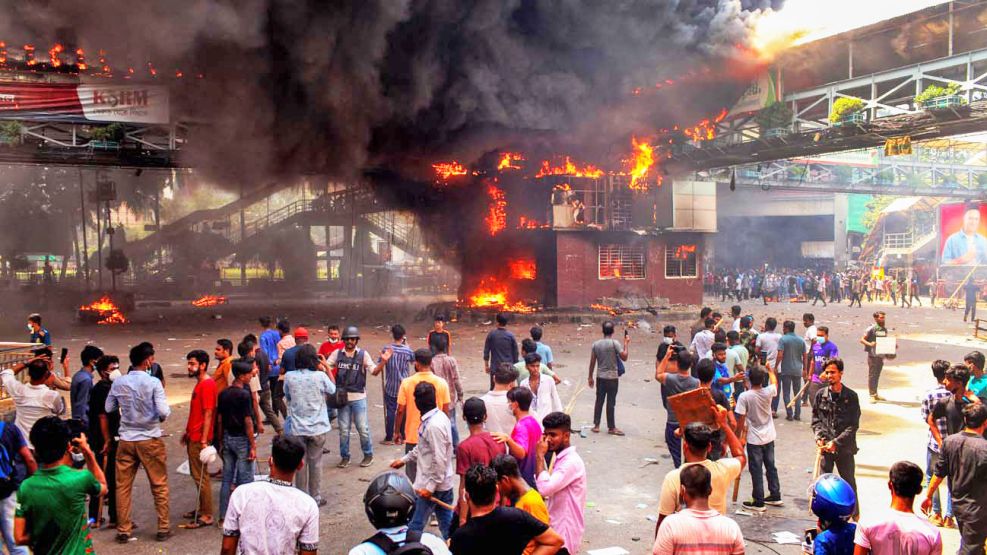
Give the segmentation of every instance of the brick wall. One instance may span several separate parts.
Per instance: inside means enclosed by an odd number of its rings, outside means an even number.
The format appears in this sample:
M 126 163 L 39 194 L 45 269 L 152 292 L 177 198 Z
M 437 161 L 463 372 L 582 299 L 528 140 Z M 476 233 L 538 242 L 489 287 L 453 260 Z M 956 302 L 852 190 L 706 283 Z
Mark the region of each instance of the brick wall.
M 697 260 L 702 261 L 702 235 L 695 233 L 670 233 L 657 237 L 642 237 L 632 233 L 580 232 L 556 232 L 557 280 L 556 287 L 557 305 L 561 307 L 588 306 L 603 297 L 618 297 L 629 294 L 666 298 L 672 303 L 691 304 L 702 304 L 702 281 L 700 277 L 693 279 L 665 278 L 665 245 L 697 244 Z M 643 244 L 645 248 L 646 278 L 642 280 L 620 279 L 599 279 L 598 258 L 598 245 L 609 243 Z M 700 263 L 699 276 L 703 272 Z

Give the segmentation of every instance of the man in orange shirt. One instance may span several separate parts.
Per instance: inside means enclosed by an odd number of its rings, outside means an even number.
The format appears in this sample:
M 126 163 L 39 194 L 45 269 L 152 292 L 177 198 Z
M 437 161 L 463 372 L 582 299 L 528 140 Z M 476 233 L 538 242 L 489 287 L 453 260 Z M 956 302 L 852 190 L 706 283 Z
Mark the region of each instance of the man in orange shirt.
M 395 422 L 394 437 L 396 443 L 405 442 L 405 453 L 411 452 L 418 443 L 418 429 L 421 423 L 421 414 L 414 403 L 414 391 L 418 383 L 427 382 L 433 385 L 436 391 L 436 405 L 448 415 L 451 409 L 451 399 L 448 383 L 442 378 L 434 374 L 431 370 L 432 352 L 428 349 L 417 349 L 414 354 L 416 372 L 402 381 L 399 390 L 397 402 L 398 406 Z M 414 481 L 416 474 L 417 466 L 414 461 L 409 461 L 406 467 L 406 471 L 409 478 Z
M 545 500 L 538 491 L 530 487 L 521 475 L 518 460 L 510 454 L 500 454 L 492 460 L 490 465 L 497 473 L 498 480 L 497 485 L 501 498 L 508 500 L 512 506 L 529 514 L 547 525 L 550 524 L 550 518 Z M 530 555 L 536 546 L 532 540 L 524 551 L 524 555 Z
M 214 356 L 218 362 L 218 366 L 211 376 L 215 382 L 216 386 L 217 395 L 231 383 L 229 377 L 232 373 L 232 359 L 233 345 L 231 340 L 225 338 L 217 340 Z

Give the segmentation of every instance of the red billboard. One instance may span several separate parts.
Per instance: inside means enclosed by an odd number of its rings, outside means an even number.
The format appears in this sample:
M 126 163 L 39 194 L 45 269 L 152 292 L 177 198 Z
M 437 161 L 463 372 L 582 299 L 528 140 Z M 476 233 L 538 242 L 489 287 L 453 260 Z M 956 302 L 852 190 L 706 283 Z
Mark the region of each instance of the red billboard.
M 964 266 L 987 265 L 987 204 L 977 202 L 969 203 L 946 204 L 940 205 L 940 264 L 946 266 Z
M 0 118 L 11 119 L 51 121 L 77 121 L 164 124 L 169 122 L 169 98 L 167 89 L 163 87 L 134 84 L 60 84 L 0 83 Z

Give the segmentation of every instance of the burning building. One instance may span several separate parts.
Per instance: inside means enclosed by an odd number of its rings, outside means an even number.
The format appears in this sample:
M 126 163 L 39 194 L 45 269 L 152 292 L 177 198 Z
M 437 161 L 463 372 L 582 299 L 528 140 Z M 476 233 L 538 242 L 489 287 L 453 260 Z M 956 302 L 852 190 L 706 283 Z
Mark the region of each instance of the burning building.
M 564 157 L 537 163 L 515 154 L 502 154 L 488 170 L 461 171 L 461 183 L 449 183 L 449 176 L 438 170 L 439 189 L 445 194 L 457 194 L 473 208 L 462 215 L 459 240 L 461 277 L 460 298 L 467 306 L 526 312 L 541 307 L 589 306 L 604 298 L 627 297 L 654 299 L 662 303 L 700 303 L 702 294 L 701 271 L 703 232 L 715 231 L 715 192 L 710 184 L 667 182 L 655 171 L 653 153 L 635 140 L 634 155 L 623 172 L 611 172 Z

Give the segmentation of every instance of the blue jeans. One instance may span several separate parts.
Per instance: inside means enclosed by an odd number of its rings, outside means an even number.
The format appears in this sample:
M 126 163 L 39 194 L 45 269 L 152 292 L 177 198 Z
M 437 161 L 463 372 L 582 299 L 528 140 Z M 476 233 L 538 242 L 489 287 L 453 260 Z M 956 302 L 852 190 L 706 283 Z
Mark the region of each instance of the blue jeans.
M 385 441 L 392 441 L 397 409 L 397 397 L 391 397 L 385 393 L 383 397 L 384 398 L 385 418 Z
M 451 423 L 451 429 L 453 448 L 453 452 L 455 452 L 460 442 L 457 423 L 457 416 L 456 407 L 457 406 L 453 405 L 448 415 Z
M 0 533 L 2 531 L 3 541 L 10 555 L 28 555 L 29 553 L 27 546 L 18 546 L 14 539 L 14 523 L 15 509 L 17 502 L 17 496 L 16 492 L 12 492 L 9 496 L 0 501 Z
M 666 443 L 675 468 L 679 468 L 681 464 L 681 438 L 675 436 L 675 431 L 680 426 L 676 421 L 675 423 L 670 422 L 666 423 L 665 436 Z
M 423 532 L 428 522 L 430 516 L 435 513 L 439 524 L 439 528 L 443 539 L 448 539 L 449 532 L 453 517 L 453 512 L 447 509 L 440 507 L 432 502 L 420 497 L 416 497 L 414 512 L 412 519 L 409 525 L 409 530 Z M 433 492 L 433 498 L 440 500 L 451 505 L 453 501 L 453 491 L 451 490 L 437 491 Z
M 793 397 L 798 394 L 802 386 L 802 379 L 800 375 L 780 375 L 781 383 L 781 391 L 786 409 L 786 413 L 788 417 L 793 417 L 793 409 L 789 409 L 788 405 Z M 801 411 L 801 402 L 796 402 L 794 408 L 794 419 L 800 419 Z
M 755 504 L 764 504 L 764 487 L 762 471 L 762 465 L 766 471 L 770 496 L 774 499 L 781 499 L 779 477 L 775 463 L 774 442 L 762 445 L 747 444 L 748 466 L 752 479 L 752 496 Z
M 222 453 L 223 461 L 222 482 L 220 494 L 220 521 L 225 518 L 233 483 L 240 485 L 252 482 L 254 466 L 248 459 L 250 447 L 249 439 L 245 436 L 231 436 L 224 432 Z
M 941 487 L 933 495 L 933 512 L 944 517 L 953 517 L 952 509 L 951 496 L 948 487 Z M 926 468 L 926 478 L 923 487 L 928 487 L 930 481 L 934 471 L 939 455 L 927 447 Z M 944 491 L 946 503 L 945 512 L 942 512 L 941 507 L 942 490 Z
M 351 423 L 355 423 L 356 430 L 360 437 L 361 448 L 365 457 L 373 456 L 373 452 L 367 410 L 367 400 L 365 399 L 350 401 L 345 407 L 338 409 L 338 418 L 340 449 L 340 454 L 343 459 L 350 458 L 349 438 L 351 427 Z

